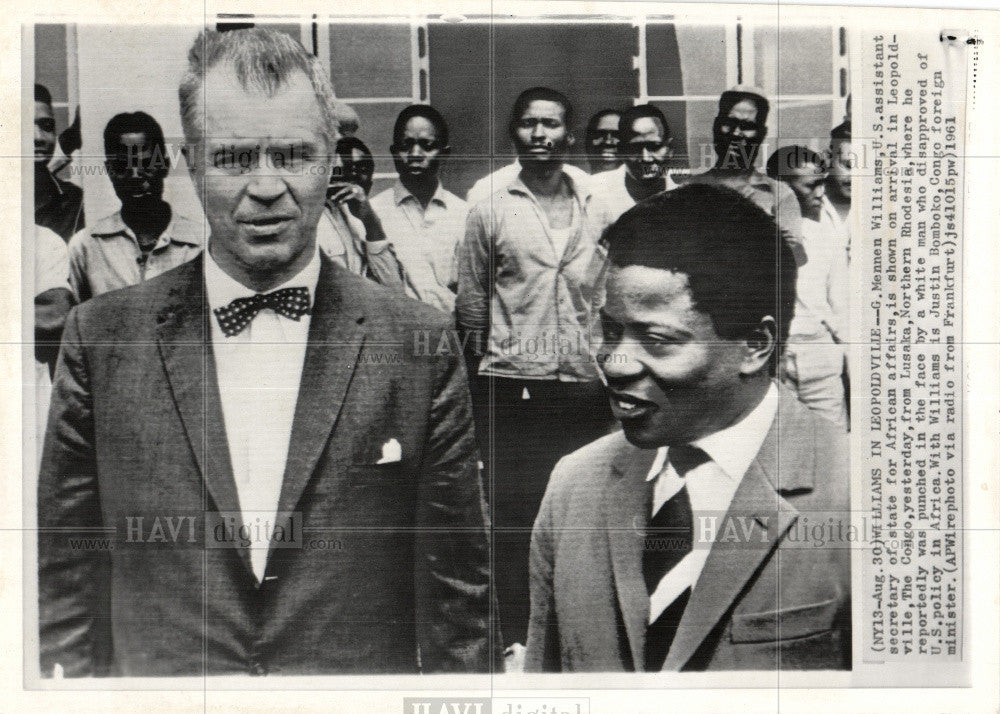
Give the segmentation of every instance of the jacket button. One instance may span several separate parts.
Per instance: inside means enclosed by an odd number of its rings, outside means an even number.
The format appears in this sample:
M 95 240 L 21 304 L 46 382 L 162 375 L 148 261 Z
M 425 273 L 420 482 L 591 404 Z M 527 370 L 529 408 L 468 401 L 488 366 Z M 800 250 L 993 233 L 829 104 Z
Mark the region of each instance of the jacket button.
M 268 671 L 265 665 L 261 662 L 257 660 L 251 660 L 249 664 L 249 672 L 251 676 L 264 676 L 268 674 Z

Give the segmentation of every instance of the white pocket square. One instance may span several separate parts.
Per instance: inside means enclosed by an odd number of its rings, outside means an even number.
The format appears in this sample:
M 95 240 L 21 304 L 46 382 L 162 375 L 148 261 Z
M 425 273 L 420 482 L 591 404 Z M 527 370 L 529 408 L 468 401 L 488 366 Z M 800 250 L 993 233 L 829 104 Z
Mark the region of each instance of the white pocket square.
M 400 443 L 394 438 L 392 438 L 382 445 L 381 453 L 381 457 L 376 463 L 376 465 L 394 463 L 401 461 L 401 448 Z

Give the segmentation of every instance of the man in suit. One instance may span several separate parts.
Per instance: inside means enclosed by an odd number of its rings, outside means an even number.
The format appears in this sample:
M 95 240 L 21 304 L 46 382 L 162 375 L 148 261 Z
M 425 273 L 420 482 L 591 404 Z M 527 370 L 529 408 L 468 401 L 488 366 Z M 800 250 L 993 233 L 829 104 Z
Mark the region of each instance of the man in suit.
M 467 388 L 460 358 L 419 355 L 411 348 L 414 330 L 444 331 L 450 322 L 444 314 L 381 288 L 319 256 L 315 239 L 337 137 L 330 82 L 317 60 L 286 34 L 256 29 L 204 33 L 193 44 L 179 94 L 190 169 L 211 230 L 205 254 L 140 286 L 98 296 L 70 314 L 57 372 L 39 484 L 40 639 L 43 674 L 120 676 L 488 671 L 490 663 L 487 532 Z
M 747 199 L 724 187 L 690 185 L 639 203 L 610 228 L 607 298 L 600 312 L 604 344 L 598 354 L 612 409 L 624 428 L 565 457 L 554 470 L 534 528 L 531 557 L 532 609 L 526 659 L 528 671 L 656 671 L 850 667 L 849 552 L 847 542 L 804 543 L 803 533 L 817 523 L 850 526 L 845 435 L 809 410 L 771 380 L 794 304 L 795 262 L 769 215 Z

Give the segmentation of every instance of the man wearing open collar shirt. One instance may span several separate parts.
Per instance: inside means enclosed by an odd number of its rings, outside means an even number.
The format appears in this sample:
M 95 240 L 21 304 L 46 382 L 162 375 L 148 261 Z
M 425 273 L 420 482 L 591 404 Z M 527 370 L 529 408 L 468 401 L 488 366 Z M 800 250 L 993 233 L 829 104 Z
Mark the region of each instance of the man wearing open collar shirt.
M 662 194 L 637 205 L 608 230 L 610 270 L 600 324 L 604 342 L 598 353 L 611 407 L 623 428 L 563 458 L 553 472 L 534 527 L 531 551 L 531 616 L 526 658 L 527 671 L 647 671 L 849 668 L 851 647 L 848 471 L 845 433 L 806 408 L 772 378 L 795 302 L 795 261 L 786 243 L 777 241 L 774 220 L 749 200 L 728 189 L 695 184 Z M 829 526 L 819 543 L 814 536 L 816 522 Z
M 514 104 L 508 129 L 523 168 L 514 180 L 470 209 L 465 236 L 459 250 L 459 280 L 456 304 L 457 322 L 479 366 L 472 390 L 482 453 L 487 454 L 492 478 L 488 492 L 493 512 L 496 580 L 502 630 L 508 643 L 524 643 L 528 613 L 527 560 L 530 528 L 552 467 L 558 458 L 604 433 L 613 424 L 601 388 L 589 343 L 589 318 L 594 259 L 600 229 L 591 213 L 591 191 L 565 171 L 564 157 L 574 142 L 572 105 L 561 93 L 543 86 L 523 91 Z
M 453 315 L 457 280 L 457 247 L 464 235 L 468 204 L 446 189 L 440 179 L 441 164 L 450 151 L 448 127 L 442 115 L 430 105 L 411 105 L 401 111 L 394 126 L 391 152 L 399 177 L 393 185 L 373 198 L 371 203 L 405 272 L 407 294 Z

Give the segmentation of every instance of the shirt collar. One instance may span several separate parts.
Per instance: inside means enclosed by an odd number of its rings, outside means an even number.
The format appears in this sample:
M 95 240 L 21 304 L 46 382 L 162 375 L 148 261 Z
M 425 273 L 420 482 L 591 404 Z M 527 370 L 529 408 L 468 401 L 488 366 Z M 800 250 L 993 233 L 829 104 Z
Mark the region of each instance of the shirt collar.
M 204 268 L 208 302 L 212 310 L 229 305 L 233 300 L 252 296 L 256 293 L 228 275 L 217 263 L 209 250 L 205 250 Z M 308 287 L 310 294 L 310 304 L 314 303 L 321 265 L 318 244 L 311 259 L 300 272 L 285 282 L 266 292 L 271 292 L 288 287 Z
M 567 181 L 572 193 L 583 207 L 591 195 L 590 190 L 585 186 L 577 183 L 569 173 L 563 170 L 563 174 Z M 511 193 L 521 193 L 526 195 L 533 200 L 537 200 L 534 195 L 521 179 L 519 171 L 506 189 Z
M 409 198 L 417 200 L 415 196 L 403 185 L 401 181 L 397 178 L 394 183 L 393 188 L 393 197 L 395 205 L 399 205 Z M 448 195 L 439 180 L 435 191 L 430 200 L 430 203 L 438 203 L 448 209 Z
M 755 168 L 749 172 L 735 172 L 714 167 L 708 171 L 719 179 L 735 181 L 740 179 L 749 185 L 771 189 L 773 185 L 773 179 L 760 172 Z
M 748 469 L 762 446 L 776 415 L 779 398 L 778 390 L 773 381 L 763 399 L 751 412 L 738 422 L 727 428 L 694 441 L 691 445 L 703 449 L 729 478 L 737 481 L 741 479 Z M 666 464 L 668 447 L 660 447 L 645 480 L 652 481 L 662 472 Z
M 102 221 L 91 233 L 94 237 L 105 238 L 121 235 L 137 240 L 134 233 L 124 221 L 119 210 Z M 169 242 L 198 246 L 200 243 L 181 234 L 175 235 L 175 224 L 183 219 L 172 209 L 171 219 L 157 240 L 154 251 Z

